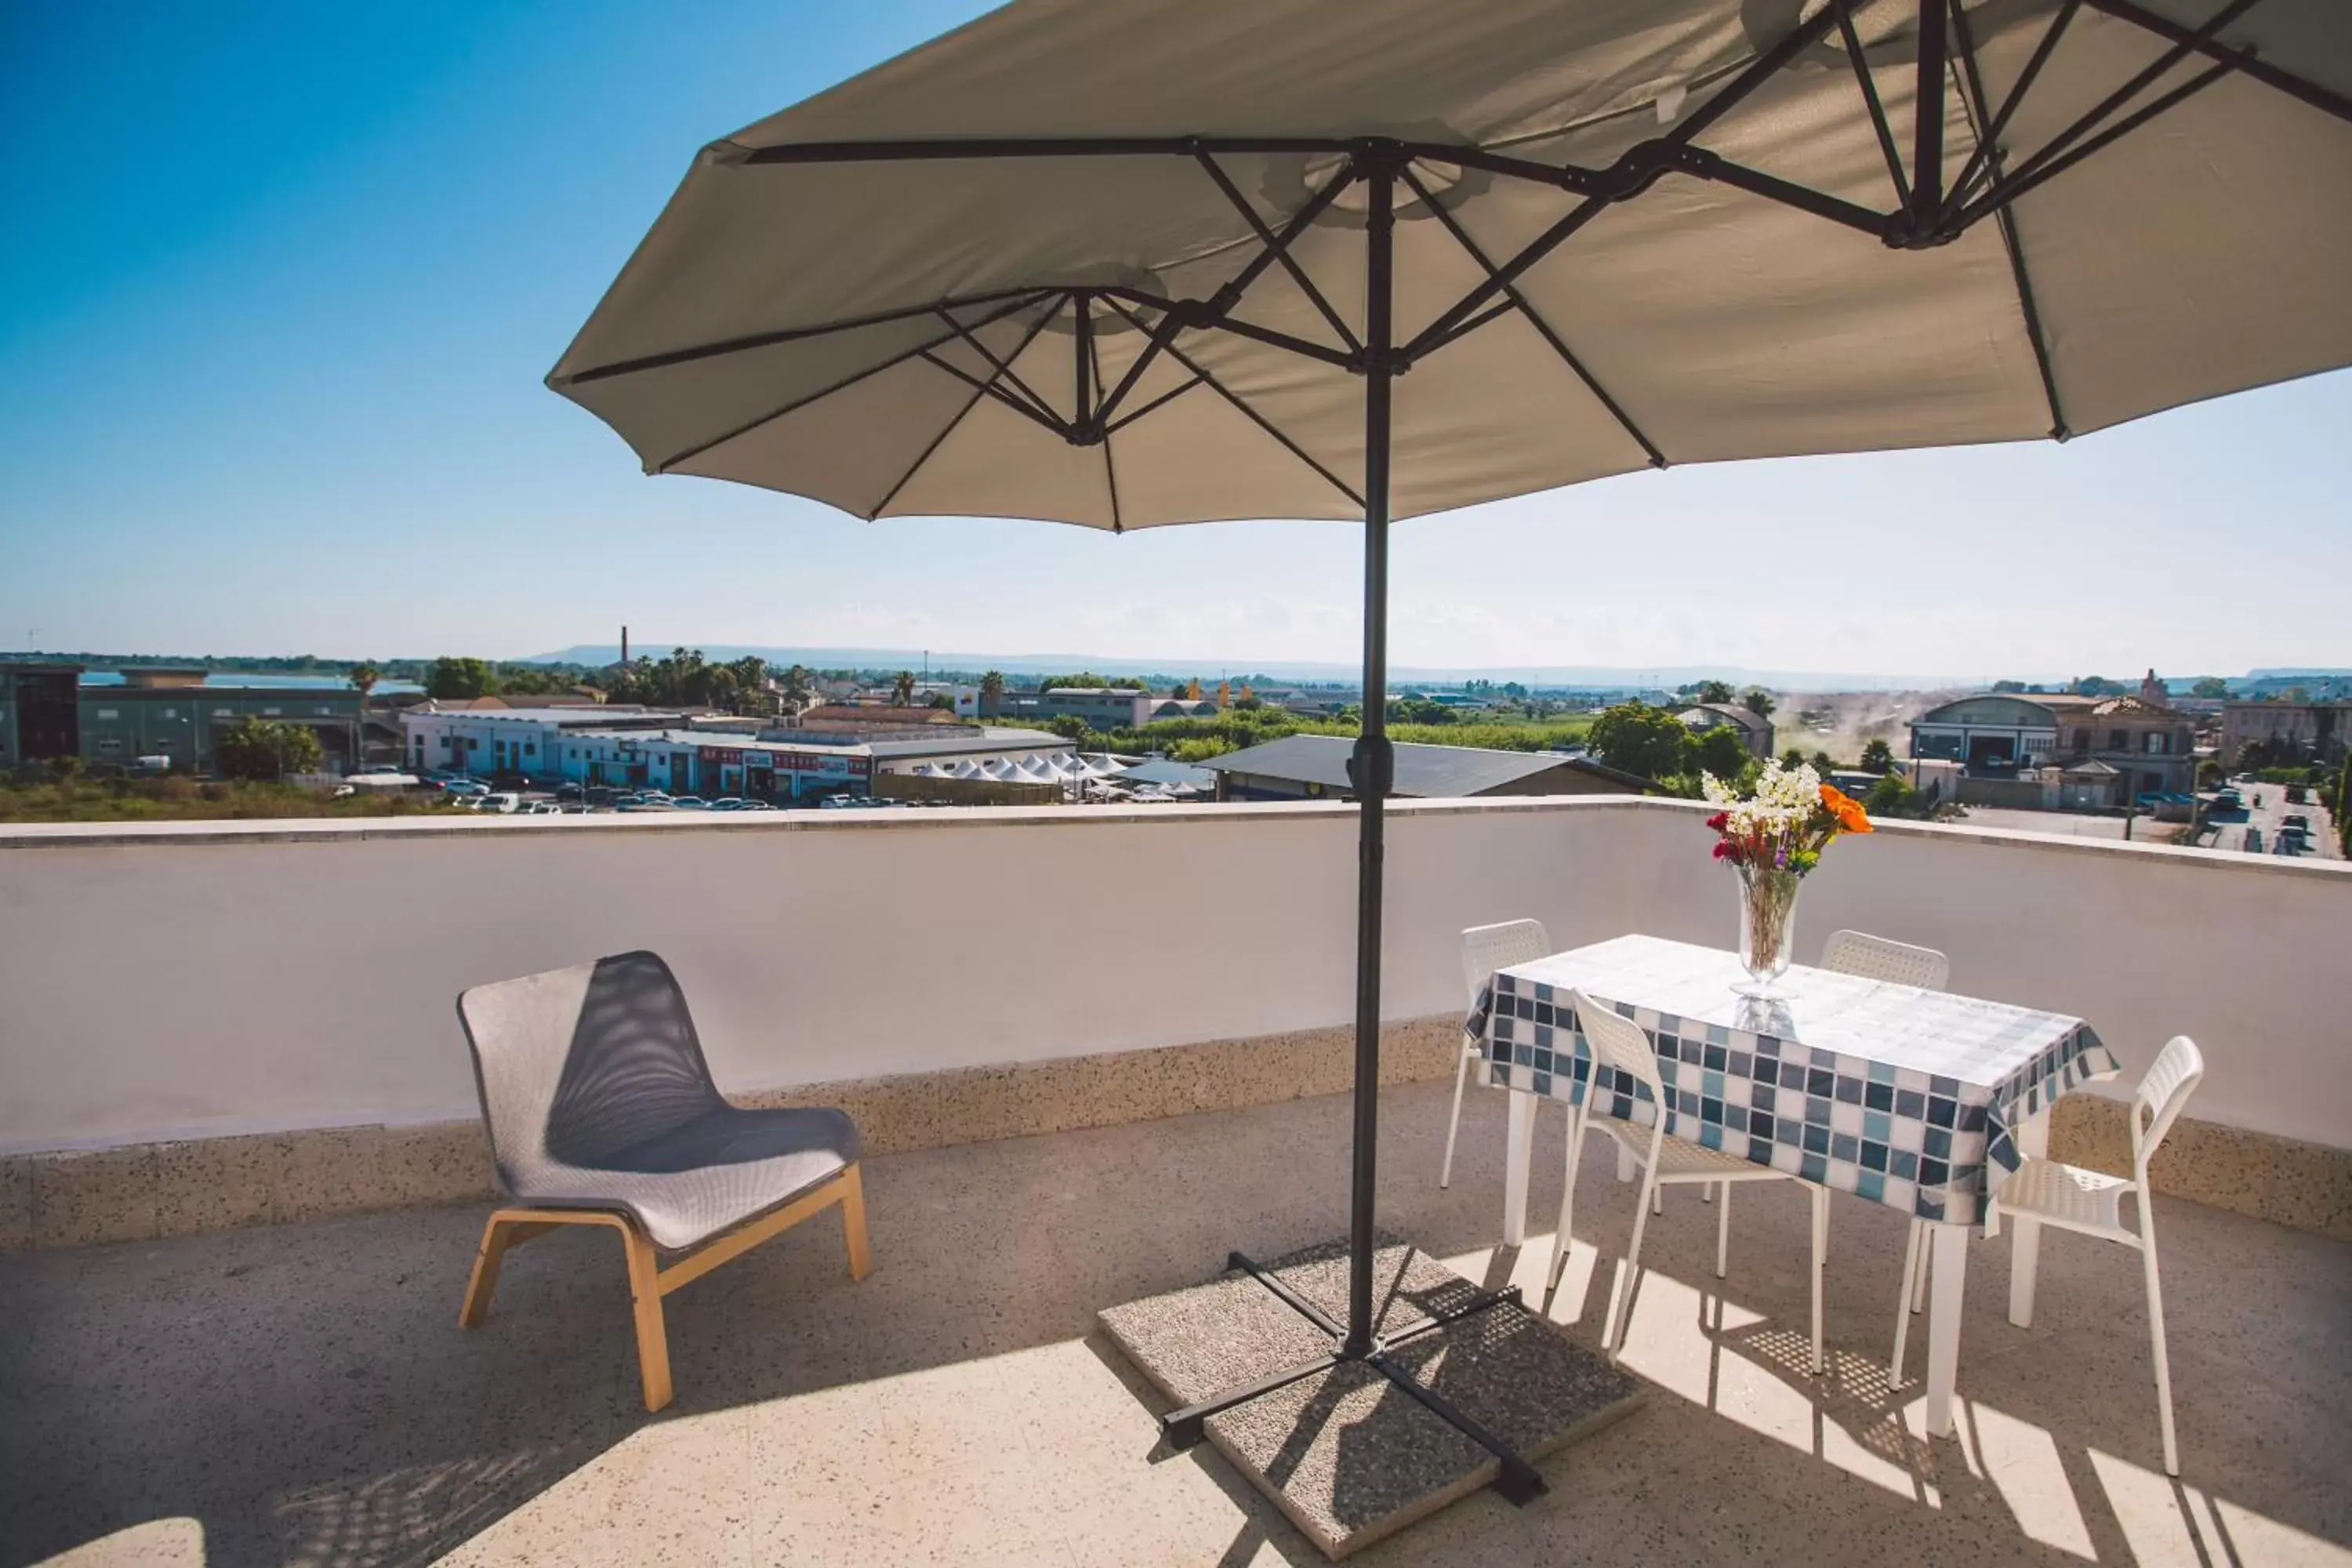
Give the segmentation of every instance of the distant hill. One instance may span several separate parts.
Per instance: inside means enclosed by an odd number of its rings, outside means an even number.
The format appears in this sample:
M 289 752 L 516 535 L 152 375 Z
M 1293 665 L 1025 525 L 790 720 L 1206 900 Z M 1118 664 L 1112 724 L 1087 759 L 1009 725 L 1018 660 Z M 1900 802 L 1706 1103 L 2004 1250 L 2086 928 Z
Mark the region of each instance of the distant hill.
M 1671 689 L 1695 681 L 1714 679 L 1780 689 L 1825 690 L 1902 690 L 1969 688 L 1990 684 L 1990 677 L 1775 670 L 1717 666 L 1633 667 L 1393 667 L 1391 680 L 1402 684 L 1478 679 L 1597 690 Z M 1017 655 L 931 650 L 927 660 L 932 671 L 997 669 L 1010 675 L 1040 675 L 1089 669 L 1109 675 L 1178 679 L 1215 674 L 1306 682 L 1355 684 L 1361 672 L 1353 664 L 1314 661 L 1262 661 L 1228 665 L 1213 659 L 1124 658 L 1081 653 Z M 927 657 L 922 650 L 869 647 L 801 647 L 695 643 L 709 658 L 722 660 L 754 655 L 774 664 L 868 670 L 923 668 Z M 581 645 L 510 662 L 607 664 L 621 657 L 618 645 Z M 632 639 L 632 653 L 660 657 L 676 645 L 660 639 Z

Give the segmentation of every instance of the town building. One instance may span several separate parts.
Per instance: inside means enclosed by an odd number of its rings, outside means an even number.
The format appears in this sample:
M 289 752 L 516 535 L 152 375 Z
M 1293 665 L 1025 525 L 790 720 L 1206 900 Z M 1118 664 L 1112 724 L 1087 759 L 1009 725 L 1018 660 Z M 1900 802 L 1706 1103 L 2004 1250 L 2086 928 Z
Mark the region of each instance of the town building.
M 1749 754 L 1762 761 L 1774 757 L 1774 727 L 1768 719 L 1738 703 L 1698 703 L 1678 710 L 1676 717 L 1685 726 L 1700 734 L 1725 725 L 1735 727 Z
M 2218 753 L 2226 764 L 2236 766 L 2245 747 L 2252 743 L 2285 744 L 2323 763 L 2340 761 L 2352 742 L 2352 698 L 2325 701 L 2230 700 L 2223 708 Z
M 1006 692 L 995 705 L 997 715 L 1031 723 L 1042 723 L 1066 717 L 1080 719 L 1091 729 L 1102 731 L 1136 727 L 1162 718 L 1214 717 L 1219 704 L 1209 699 L 1181 699 L 1160 696 L 1140 688 L 1081 688 L 1057 687 L 1036 692 Z
M 1393 795 L 1411 798 L 1642 793 L 1655 787 L 1652 782 L 1581 757 L 1432 744 L 1396 743 Z M 1203 765 L 1219 774 L 1219 800 L 1354 799 L 1347 770 L 1354 742 L 1347 737 L 1298 734 L 1209 759 Z
M 158 758 L 173 773 L 210 772 L 221 732 L 247 720 L 263 720 L 297 724 L 311 730 L 320 741 L 326 771 L 341 773 L 352 766 L 362 719 L 362 696 L 351 688 L 234 684 L 235 677 L 215 683 L 202 667 L 143 666 L 124 669 L 121 684 L 85 682 L 86 667 L 70 663 L 0 662 L 0 768 L 42 763 L 59 756 L 76 756 L 89 765 L 130 768 Z
M 1954 762 L 1962 765 L 1958 799 L 1984 804 L 2092 809 L 2123 807 L 2158 795 L 2186 797 L 2195 789 L 2195 720 L 2169 705 L 2151 672 L 2139 695 L 1979 694 L 1931 709 L 1910 724 L 1910 757 Z
M 411 706 L 402 712 L 404 765 L 419 774 L 436 770 L 478 776 L 565 776 L 556 764 L 561 737 L 577 731 L 656 731 L 688 725 L 685 710 L 625 704 L 526 707 L 487 707 L 474 701 L 451 702 L 430 700 Z

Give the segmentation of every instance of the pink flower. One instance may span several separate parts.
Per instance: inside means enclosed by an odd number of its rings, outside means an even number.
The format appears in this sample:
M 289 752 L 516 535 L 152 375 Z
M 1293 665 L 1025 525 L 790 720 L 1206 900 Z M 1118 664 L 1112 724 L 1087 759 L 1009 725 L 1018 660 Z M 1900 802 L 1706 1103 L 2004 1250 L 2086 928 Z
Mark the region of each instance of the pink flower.
M 1733 847 L 1728 841 L 1718 841 L 1713 849 L 1713 857 L 1717 859 L 1728 859 L 1733 858 Z
M 1728 812 L 1717 812 L 1706 820 L 1705 826 L 1711 830 L 1720 831 L 1727 825 Z

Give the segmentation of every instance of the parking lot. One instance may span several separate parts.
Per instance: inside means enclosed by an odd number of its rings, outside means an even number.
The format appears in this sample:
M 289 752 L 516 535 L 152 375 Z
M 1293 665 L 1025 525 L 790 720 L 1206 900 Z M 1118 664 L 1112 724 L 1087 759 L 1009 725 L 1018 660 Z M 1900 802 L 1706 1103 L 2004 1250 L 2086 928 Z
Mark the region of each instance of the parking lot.
M 2302 853 L 2312 858 L 2338 859 L 2343 858 L 2329 811 L 2318 802 L 2316 790 L 2305 790 L 2305 803 L 2289 802 L 2286 786 L 2243 781 L 2231 782 L 2244 805 L 2238 812 L 2217 808 L 2210 816 L 2210 833 L 2200 840 L 2200 847 L 2235 852 L 2278 853 L 2282 828 L 2288 826 L 2287 818 L 2299 816 L 2308 823 Z

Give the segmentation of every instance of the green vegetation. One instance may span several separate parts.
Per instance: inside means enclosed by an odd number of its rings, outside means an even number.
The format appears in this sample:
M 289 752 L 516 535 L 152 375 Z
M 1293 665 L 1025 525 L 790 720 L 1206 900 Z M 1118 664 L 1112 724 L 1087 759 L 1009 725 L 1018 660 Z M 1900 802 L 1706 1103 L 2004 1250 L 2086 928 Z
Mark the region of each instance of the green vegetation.
M 1743 790 L 1751 785 L 1762 764 L 1748 752 L 1739 731 L 1727 723 L 1694 733 L 1670 709 L 1652 707 L 1635 699 L 1606 710 L 1591 721 L 1589 740 L 1593 755 L 1605 765 L 1656 781 L 1666 793 L 1689 797 L 1699 795 L 1702 774 L 1711 774 Z
M 1046 721 L 1046 727 L 1087 749 L 1105 748 L 1124 752 L 1165 752 L 1172 760 L 1195 763 L 1301 732 L 1351 737 L 1360 733 L 1360 719 L 1351 710 L 1329 719 L 1307 719 L 1259 702 L 1236 705 L 1213 717 L 1161 720 L 1141 726 L 1122 726 L 1097 731 L 1076 716 L 1058 716 Z M 1408 708 L 1402 700 L 1391 703 L 1390 738 L 1398 742 L 1444 744 L 1498 750 L 1538 752 L 1583 739 L 1593 721 L 1588 714 L 1543 721 L 1466 721 L 1448 710 L 1444 722 L 1400 721 L 1393 716 Z
M 0 783 L 0 822 L 190 821 L 303 817 L 375 817 L 439 814 L 457 809 L 442 799 L 357 795 L 336 798 L 310 789 L 270 782 L 202 782 L 185 777 L 94 780 L 70 773 L 41 783 Z
M 708 706 L 736 713 L 768 713 L 771 699 L 764 689 L 769 668 L 761 658 L 751 655 L 720 664 L 709 661 L 700 650 L 679 647 L 659 661 L 640 656 L 627 666 L 598 676 L 609 700 L 662 706 Z
M 1885 775 L 1894 773 L 1895 761 L 1889 743 L 1885 739 L 1872 739 L 1864 746 L 1858 763 L 1859 771 Z
M 314 773 L 322 765 L 323 756 L 320 740 L 307 726 L 261 720 L 245 720 L 221 731 L 215 743 L 215 770 L 232 780 L 281 781 L 289 775 Z
M 2218 677 L 2206 677 L 2196 680 L 2191 687 L 2189 696 L 2200 699 L 2227 699 L 2230 693 L 2227 680 Z

